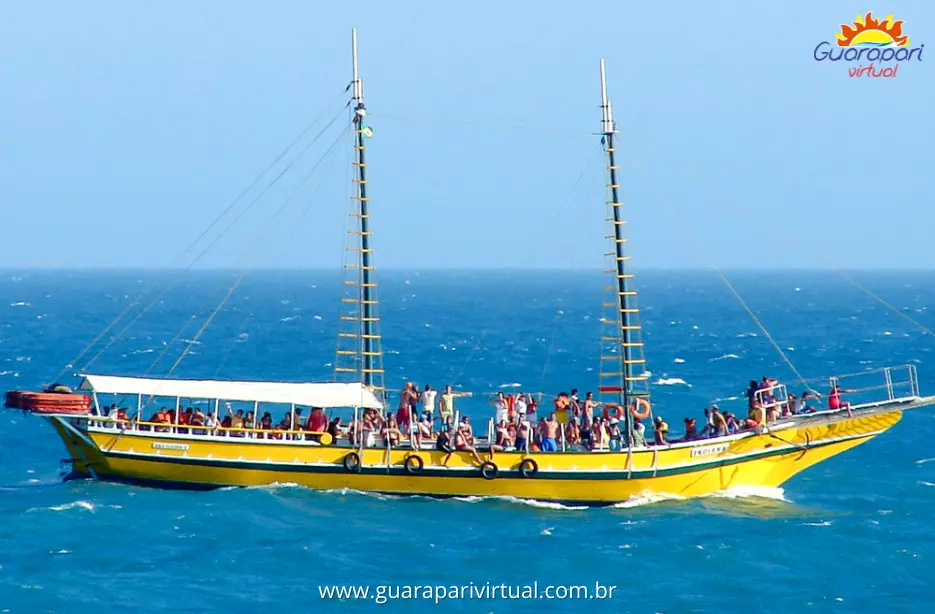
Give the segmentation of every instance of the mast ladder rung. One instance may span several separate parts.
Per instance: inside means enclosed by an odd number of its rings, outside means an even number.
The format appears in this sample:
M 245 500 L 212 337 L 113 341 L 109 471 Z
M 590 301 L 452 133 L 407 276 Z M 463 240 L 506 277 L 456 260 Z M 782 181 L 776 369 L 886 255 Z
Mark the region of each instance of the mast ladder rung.
M 623 347 L 643 347 L 644 344 L 641 342 L 622 342 L 621 345 Z
M 607 169 L 612 170 L 617 170 L 619 167 L 616 165 L 611 165 L 607 167 L 609 168 Z
M 361 300 L 360 303 L 363 304 L 376 304 L 379 302 L 376 300 Z
M 357 303 L 359 299 L 354 298 L 342 297 L 340 302 L 349 303 Z
M 361 372 L 366 373 L 378 373 L 382 374 L 384 372 L 383 369 L 362 369 Z
M 335 367 L 334 370 L 336 372 L 345 372 L 356 373 L 357 369 L 353 368 Z
M 373 317 L 369 317 L 371 318 L 361 318 L 360 321 L 367 322 L 375 322 L 379 321 L 379 318 Z
M 617 360 L 621 357 L 618 355 L 605 356 L 601 356 L 601 360 Z
M 361 167 L 361 168 L 366 167 L 366 163 L 361 163 L 356 162 L 352 163 L 354 166 Z
M 371 352 L 363 351 L 359 354 L 366 356 L 381 356 L 383 352 Z
M 629 360 L 625 359 L 623 364 L 645 364 L 647 360 L 643 359 L 637 359 Z
M 639 326 L 630 325 L 620 326 L 621 331 L 622 330 L 639 330 L 642 328 Z
M 376 287 L 377 284 L 372 282 L 370 283 L 360 283 L 361 287 Z
M 352 316 L 340 316 L 340 320 L 345 321 L 358 321 L 360 320 L 356 317 Z
M 620 341 L 620 337 L 619 336 L 611 337 L 604 336 L 600 337 L 601 342 L 602 341 Z
M 627 381 L 646 381 L 648 380 L 648 376 L 644 375 L 640 376 L 630 377 L 623 378 Z
M 336 354 L 341 355 L 356 355 L 357 353 L 356 351 L 346 350 L 338 350 L 337 349 Z
M 618 184 L 607 184 L 607 187 L 612 188 L 618 188 L 621 186 Z
M 619 377 L 624 375 L 624 373 L 622 372 L 610 372 L 608 373 L 602 373 L 598 376 L 601 377 Z
M 612 218 L 605 218 L 606 223 L 607 222 L 611 222 L 615 225 L 626 225 L 628 221 L 624 220 L 616 220 Z
M 369 253 L 373 251 L 373 250 L 374 249 L 370 248 L 369 248 L 348 247 L 345 251 L 354 252 Z
M 631 279 L 635 277 L 635 275 L 631 274 L 620 274 L 616 275 L 617 280 L 618 279 Z M 621 259 L 623 258 L 619 259 L 617 260 L 623 260 Z
M 346 285 L 357 285 L 358 283 L 357 281 L 353 280 L 344 280 L 343 284 L 344 283 Z
M 620 309 L 620 312 L 625 313 L 638 313 L 640 309 L 634 308 L 623 308 L 625 309 Z
M 369 236 L 373 234 L 371 231 L 367 231 L 349 230 L 347 234 Z
M 355 213 L 351 213 L 347 214 L 351 217 L 354 217 L 363 219 L 365 218 L 369 219 L 371 215 L 367 214 L 363 214 L 354 212 Z
M 355 333 L 350 333 L 340 332 L 339 331 L 338 336 L 344 338 L 356 338 L 359 336 Z
M 620 296 L 633 296 L 637 295 L 637 291 L 622 291 L 617 293 Z
M 364 201 L 368 201 L 370 197 L 351 196 L 352 201 L 353 200 Z
M 382 335 L 374 334 L 364 334 L 359 336 L 361 336 L 361 338 L 370 339 L 380 339 Z

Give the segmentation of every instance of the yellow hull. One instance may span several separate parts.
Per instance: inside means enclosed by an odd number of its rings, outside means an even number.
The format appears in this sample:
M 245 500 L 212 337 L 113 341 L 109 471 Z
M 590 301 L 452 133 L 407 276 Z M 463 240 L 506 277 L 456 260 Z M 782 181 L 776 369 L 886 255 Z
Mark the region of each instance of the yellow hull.
M 740 486 L 778 487 L 800 471 L 862 443 L 892 427 L 901 419 L 900 408 L 856 414 L 853 418 L 839 417 L 812 420 L 773 429 L 771 433 L 741 435 L 627 452 L 497 453 L 493 461 L 500 469 L 496 479 L 484 479 L 467 453 L 455 453 L 443 468 L 444 452 L 364 448 L 360 471 L 348 471 L 342 461 L 354 449 L 338 446 L 311 446 L 303 442 L 290 442 L 92 429 L 81 431 L 65 418 L 49 418 L 69 449 L 76 474 L 100 479 L 185 488 L 203 488 L 291 483 L 315 489 L 350 489 L 385 493 L 439 496 L 501 496 L 594 504 L 620 502 L 647 492 L 692 497 Z M 404 466 L 407 457 L 418 453 L 425 467 L 413 475 Z M 538 467 L 537 475 L 524 478 L 518 467 L 526 458 L 534 460 Z

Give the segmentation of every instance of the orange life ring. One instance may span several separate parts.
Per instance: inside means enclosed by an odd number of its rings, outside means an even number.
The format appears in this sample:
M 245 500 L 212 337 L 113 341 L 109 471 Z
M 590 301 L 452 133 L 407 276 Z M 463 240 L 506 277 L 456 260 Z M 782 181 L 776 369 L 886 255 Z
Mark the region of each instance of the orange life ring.
M 632 416 L 637 419 L 644 419 L 649 417 L 651 411 L 651 407 L 649 401 L 643 398 L 636 397 L 632 400 L 629 408 Z M 644 411 L 638 411 L 641 406 Z
M 620 406 L 611 404 L 612 405 L 605 405 L 603 411 L 604 418 L 607 419 L 615 418 L 619 419 L 623 417 L 623 412 Z

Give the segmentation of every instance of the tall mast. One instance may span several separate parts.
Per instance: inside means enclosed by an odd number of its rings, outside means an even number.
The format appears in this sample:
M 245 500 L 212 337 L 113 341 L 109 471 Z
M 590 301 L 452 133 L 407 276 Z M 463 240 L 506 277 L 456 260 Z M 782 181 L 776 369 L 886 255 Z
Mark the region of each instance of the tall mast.
M 612 232 L 605 237 L 613 241 L 613 249 L 605 255 L 614 263 L 604 271 L 614 280 L 605 289 L 614 296 L 604 301 L 604 308 L 611 310 L 603 319 L 603 324 L 614 329 L 612 334 L 602 334 L 602 351 L 599 389 L 603 395 L 613 395 L 613 400 L 624 408 L 629 431 L 632 426 L 630 412 L 625 410 L 635 398 L 649 399 L 648 382 L 636 301 L 636 292 L 633 282 L 634 275 L 628 270 L 630 257 L 626 255 L 625 221 L 619 195 L 618 170 L 615 145 L 617 132 L 606 88 L 604 60 L 601 58 L 602 139 L 607 157 L 609 199 L 607 203 L 609 210 L 607 221 L 612 224 Z
M 335 372 L 355 373 L 363 384 L 378 391 L 384 391 L 381 341 L 377 303 L 376 283 L 372 255 L 369 205 L 365 156 L 366 140 L 373 132 L 365 125 L 366 111 L 362 81 L 358 75 L 357 30 L 352 28 L 352 71 L 353 75 L 351 105 L 353 112 L 354 144 L 354 173 L 355 193 L 352 197 L 356 204 L 351 215 L 357 222 L 356 227 L 348 233 L 354 238 L 347 249 L 354 255 L 345 266 L 357 273 L 354 279 L 346 279 L 345 284 L 356 290 L 351 297 L 346 297 L 343 301 L 355 304 L 356 309 L 353 313 L 341 316 L 342 322 L 350 322 L 354 324 L 352 331 L 340 331 Z M 353 366 L 340 366 L 342 355 L 355 358 Z M 345 339 L 352 340 L 356 347 L 352 349 L 342 349 L 342 343 Z

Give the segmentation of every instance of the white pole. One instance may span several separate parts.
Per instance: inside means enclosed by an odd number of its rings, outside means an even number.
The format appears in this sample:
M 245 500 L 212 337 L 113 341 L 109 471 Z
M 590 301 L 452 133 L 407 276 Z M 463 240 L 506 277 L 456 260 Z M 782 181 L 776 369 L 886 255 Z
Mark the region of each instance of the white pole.
M 363 104 L 363 91 L 361 82 L 358 75 L 357 35 L 356 28 L 352 28 L 352 37 L 353 87 L 353 98 L 355 98 L 359 104 Z
M 606 134 L 613 132 L 612 112 L 610 103 L 608 99 L 606 90 L 605 71 L 604 59 L 600 60 L 601 81 L 602 103 L 602 131 Z

